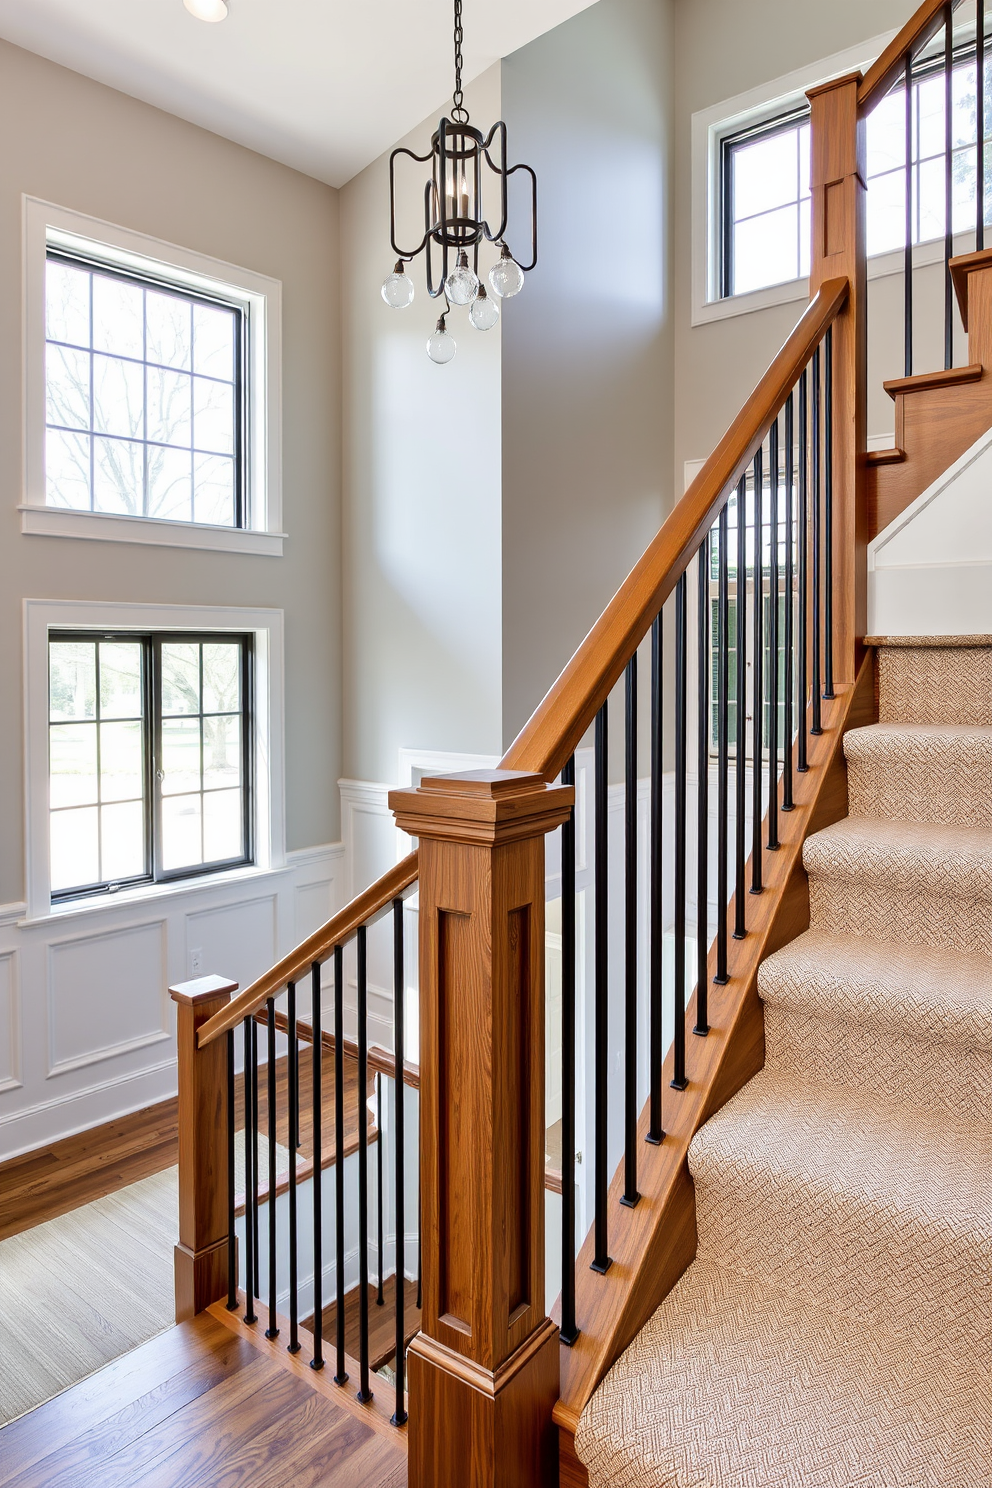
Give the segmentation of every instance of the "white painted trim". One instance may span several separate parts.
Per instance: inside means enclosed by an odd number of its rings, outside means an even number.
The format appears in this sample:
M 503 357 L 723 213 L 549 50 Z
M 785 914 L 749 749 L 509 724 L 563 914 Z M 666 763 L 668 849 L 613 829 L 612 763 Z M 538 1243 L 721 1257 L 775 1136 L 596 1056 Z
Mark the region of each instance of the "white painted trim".
M 7 1036 L 9 1040 L 10 1062 L 10 1073 L 0 1081 L 0 1093 L 21 1088 L 23 1083 L 21 1075 L 20 1001 L 20 957 L 16 947 L 0 952 L 0 964 L 7 961 L 10 966 L 10 1003 L 8 1019 Z
M 58 1095 L 6 1113 L 0 1113 L 0 1129 L 18 1122 L 26 1122 L 46 1112 L 91 1100 L 102 1093 L 147 1080 L 151 1076 L 162 1074 L 169 1076 L 164 1093 L 150 1098 L 152 1102 L 176 1093 L 177 1086 L 176 1061 L 175 1056 L 140 1070 L 112 1076 L 67 1095 Z M 59 1139 L 87 1130 L 95 1123 L 91 1118 L 85 1117 L 73 1124 L 59 1129 Z M 99 1116 L 100 1124 L 137 1109 L 132 1101 L 120 1104 L 108 1115 Z M 4 1161 L 38 1145 L 30 1139 L 23 1147 L 4 1151 Z M 142 1103 L 149 1103 L 143 1091 L 141 1098 Z
M 184 546 L 282 555 L 281 281 L 256 272 L 23 194 L 23 477 L 22 532 Z M 45 506 L 45 263 L 48 244 L 86 253 L 114 266 L 135 270 L 193 290 L 204 289 L 242 307 L 248 318 L 248 365 L 246 369 L 248 441 L 246 481 L 250 531 L 199 527 L 193 523 L 175 523 L 80 512 L 66 512 Z M 176 536 L 179 528 L 201 533 L 201 540 L 184 542 Z M 243 541 L 252 536 L 266 541 L 253 547 Z M 229 541 L 203 536 L 222 532 Z M 83 524 L 98 523 L 91 532 Z
M 50 1079 L 170 1039 L 171 1031 L 167 990 L 168 977 L 167 924 L 165 917 L 148 920 L 139 920 L 124 926 L 101 928 L 85 934 L 72 934 L 48 941 L 45 948 L 48 1045 L 48 1068 L 45 1078 Z M 158 929 L 161 954 L 160 979 L 160 1026 L 128 1040 L 106 1043 L 62 1061 L 56 1059 L 54 1045 L 57 1021 L 53 997 L 53 956 L 61 948 L 102 940 L 114 939 L 147 929 Z
M 238 553 L 251 556 L 282 556 L 285 533 L 270 533 L 201 524 L 169 521 L 135 516 L 120 516 L 102 513 L 71 510 L 23 503 L 18 509 L 21 513 L 21 532 L 30 535 L 51 536 L 82 540 L 109 541 Z
M 53 915 L 50 889 L 48 763 L 48 634 L 49 628 L 234 631 L 255 633 L 254 698 L 252 702 L 255 733 L 255 813 L 256 871 L 282 867 L 285 862 L 284 817 L 284 708 L 283 611 L 234 607 L 27 599 L 23 600 L 24 623 L 25 837 L 26 851 L 27 921 Z M 76 901 L 76 908 L 103 908 L 107 896 L 98 901 Z M 152 886 L 162 892 L 166 886 Z
M 444 774 L 480 769 L 496 769 L 500 758 L 494 755 L 425 750 L 401 747 L 399 751 L 399 766 L 398 781 L 401 788 L 413 786 L 416 771 Z
M 286 865 L 296 868 L 304 868 L 309 864 L 324 861 L 328 859 L 343 859 L 345 852 L 345 847 L 343 841 L 299 849 L 290 849 L 285 853 Z

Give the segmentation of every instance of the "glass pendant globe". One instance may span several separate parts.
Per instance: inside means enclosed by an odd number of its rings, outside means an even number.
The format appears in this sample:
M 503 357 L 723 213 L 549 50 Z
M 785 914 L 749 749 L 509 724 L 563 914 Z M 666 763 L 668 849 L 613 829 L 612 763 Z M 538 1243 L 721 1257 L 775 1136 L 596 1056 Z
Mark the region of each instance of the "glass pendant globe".
M 494 293 L 502 298 L 509 298 L 519 293 L 523 286 L 524 280 L 523 271 L 509 253 L 508 249 L 504 248 L 502 256 L 490 271 L 489 278 L 490 285 Z
M 431 360 L 439 365 L 444 365 L 452 361 L 457 350 L 455 338 L 446 330 L 443 316 L 438 322 L 436 330 L 427 343 L 427 353 Z
M 220 22 L 227 18 L 229 11 L 229 5 L 228 0 L 183 0 L 184 6 L 191 15 L 205 22 L 214 23 Z
M 483 331 L 493 328 L 499 320 L 500 313 L 498 303 L 487 295 L 484 286 L 480 285 L 477 297 L 472 303 L 469 313 L 469 318 L 473 326 L 477 329 Z
M 398 262 L 393 270 L 383 282 L 381 290 L 382 297 L 385 303 L 392 308 L 402 309 L 408 307 L 414 299 L 414 285 L 412 280 L 405 272 L 402 262 Z
M 450 271 L 445 281 L 445 292 L 450 303 L 459 306 L 472 304 L 479 290 L 479 280 L 467 262 L 467 254 L 460 250 L 455 267 Z

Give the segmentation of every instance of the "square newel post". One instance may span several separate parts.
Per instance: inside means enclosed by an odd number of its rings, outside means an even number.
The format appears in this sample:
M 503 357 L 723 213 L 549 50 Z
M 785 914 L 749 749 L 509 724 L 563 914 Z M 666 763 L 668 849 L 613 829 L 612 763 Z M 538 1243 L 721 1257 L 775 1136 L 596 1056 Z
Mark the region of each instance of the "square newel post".
M 866 482 L 867 419 L 867 294 L 865 124 L 858 111 L 859 73 L 850 73 L 810 90 L 812 226 L 810 284 L 811 298 L 825 280 L 846 276 L 851 284 L 848 301 L 833 327 L 833 649 L 835 681 L 854 684 L 860 665 L 867 626 L 867 556 L 868 524 Z
M 547 786 L 537 774 L 495 770 L 425 779 L 419 789 L 392 791 L 389 800 L 401 828 L 419 839 L 421 1074 L 422 1331 L 409 1348 L 409 1481 L 412 1488 L 532 1488 L 557 1482 L 557 1433 L 550 1416 L 559 1392 L 559 1331 L 546 1314 L 544 1287 L 545 834 L 564 822 L 575 795 L 571 787 Z
M 239 984 L 214 975 L 169 987 L 170 994 L 177 1005 L 179 1161 L 179 1241 L 174 1251 L 175 1273 L 176 1321 L 183 1322 L 227 1294 L 229 1254 L 228 1078 L 226 1037 L 217 1038 L 203 1049 L 197 1048 L 197 1031 L 211 1016 L 226 1006 Z

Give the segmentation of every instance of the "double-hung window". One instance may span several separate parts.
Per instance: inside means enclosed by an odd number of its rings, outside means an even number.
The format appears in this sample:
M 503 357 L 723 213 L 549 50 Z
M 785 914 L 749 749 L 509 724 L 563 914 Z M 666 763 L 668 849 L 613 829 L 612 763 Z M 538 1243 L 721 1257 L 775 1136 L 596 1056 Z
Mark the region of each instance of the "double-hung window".
M 155 882 L 166 882 L 253 862 L 252 773 L 252 638 L 248 635 L 217 634 L 55 631 L 49 633 L 49 791 L 52 900 L 61 900 Z
M 726 297 L 808 276 L 810 263 L 810 129 L 808 109 L 801 108 L 768 122 L 725 136 L 721 143 L 721 294 Z

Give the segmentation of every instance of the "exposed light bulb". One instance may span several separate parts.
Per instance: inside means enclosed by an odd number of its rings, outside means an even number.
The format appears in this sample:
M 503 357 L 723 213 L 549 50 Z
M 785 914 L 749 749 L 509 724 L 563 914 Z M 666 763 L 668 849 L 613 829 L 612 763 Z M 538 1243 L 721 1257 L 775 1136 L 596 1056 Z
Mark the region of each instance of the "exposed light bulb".
M 472 324 L 476 329 L 484 331 L 493 328 L 499 320 L 500 313 L 498 303 L 487 295 L 484 286 L 480 284 L 477 297 L 472 303 L 469 313 L 469 318 Z
M 438 320 L 435 332 L 427 343 L 427 353 L 431 360 L 437 364 L 444 365 L 450 362 L 454 357 L 457 349 L 455 340 L 447 330 L 445 323 L 445 316 L 443 313 Z
M 229 13 L 229 0 L 183 0 L 184 6 L 188 12 L 196 18 L 205 22 L 214 23 L 220 22 L 226 19 Z
M 381 290 L 382 298 L 389 307 L 401 309 L 408 307 L 414 299 L 414 285 L 412 280 L 405 272 L 403 260 L 398 260 L 393 270 L 383 282 Z
M 523 271 L 513 258 L 507 245 L 503 244 L 500 258 L 490 271 L 489 280 L 493 292 L 503 298 L 509 298 L 519 293 L 523 286 L 524 280 Z
M 479 280 L 468 264 L 467 253 L 463 249 L 458 253 L 456 265 L 449 273 L 445 281 L 445 292 L 450 303 L 458 306 L 471 304 L 479 291 Z

